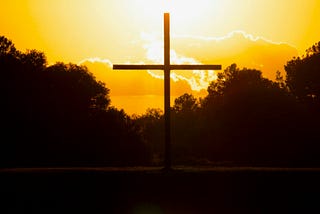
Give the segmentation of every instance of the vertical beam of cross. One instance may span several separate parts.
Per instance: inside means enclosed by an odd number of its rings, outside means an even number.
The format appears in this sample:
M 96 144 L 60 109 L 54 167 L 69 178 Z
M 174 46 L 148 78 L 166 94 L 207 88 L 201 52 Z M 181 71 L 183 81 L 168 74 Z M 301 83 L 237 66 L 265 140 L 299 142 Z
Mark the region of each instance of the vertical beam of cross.
M 170 116 L 171 118 L 170 109 L 170 14 L 168 13 L 164 13 L 164 90 L 165 116 L 165 164 L 165 169 L 169 170 L 171 167 L 171 123 Z
M 164 114 L 165 120 L 165 141 L 164 170 L 170 170 L 172 164 L 171 158 L 172 160 L 171 151 L 171 123 L 170 116 L 171 118 L 170 99 L 170 71 L 173 70 L 221 70 L 221 65 L 171 65 L 170 58 L 170 13 L 164 13 L 164 65 L 122 65 L 114 64 L 112 69 L 123 70 L 164 70 L 164 104 L 165 116 Z

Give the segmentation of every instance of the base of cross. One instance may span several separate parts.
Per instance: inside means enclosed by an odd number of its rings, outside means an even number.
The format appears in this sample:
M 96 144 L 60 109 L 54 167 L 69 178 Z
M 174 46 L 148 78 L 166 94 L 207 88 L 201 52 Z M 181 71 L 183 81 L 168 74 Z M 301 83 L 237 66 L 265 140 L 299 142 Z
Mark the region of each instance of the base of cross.
M 165 174 L 174 173 L 182 170 L 175 169 L 171 167 L 165 167 L 161 169 L 161 172 Z
M 161 169 L 161 171 L 166 173 L 167 172 L 171 172 L 175 170 L 171 167 L 165 167 Z

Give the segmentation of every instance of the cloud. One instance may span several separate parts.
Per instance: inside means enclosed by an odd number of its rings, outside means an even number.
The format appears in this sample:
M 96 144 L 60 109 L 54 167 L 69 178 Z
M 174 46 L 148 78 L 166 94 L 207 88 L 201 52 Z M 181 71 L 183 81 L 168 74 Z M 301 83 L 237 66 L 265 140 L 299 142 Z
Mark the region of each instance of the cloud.
M 183 81 L 187 82 L 190 86 L 192 90 L 199 92 L 202 90 L 206 90 L 209 85 L 209 83 L 217 78 L 217 74 L 213 71 L 207 70 L 195 70 L 193 71 L 171 71 L 171 78 L 174 82 Z M 157 64 L 162 64 L 164 60 L 163 47 L 163 41 L 159 40 L 154 36 L 143 33 L 140 37 L 146 41 L 143 47 L 146 53 L 146 58 L 147 60 Z M 187 57 L 181 54 L 177 54 L 176 50 L 170 49 L 170 56 L 171 64 L 202 64 L 201 62 L 191 57 Z M 164 79 L 162 72 L 148 71 L 151 76 L 155 78 Z
M 112 64 L 113 65 L 111 61 L 108 59 L 102 59 L 99 57 L 95 57 L 91 58 L 88 58 L 84 59 L 77 64 L 80 65 L 81 65 L 89 63 L 93 64 L 95 63 L 99 63 L 103 64 L 108 67 L 111 68 L 112 68 Z
M 124 70 L 113 70 L 111 61 L 108 59 L 103 59 L 96 57 L 98 58 L 91 58 L 85 59 L 78 63 L 80 65 L 84 65 L 93 73 L 97 80 L 105 83 L 107 88 L 111 89 L 111 96 L 135 96 L 150 95 L 163 96 L 163 72 L 161 71 L 157 74 L 151 74 L 150 71 Z M 178 96 L 184 93 L 191 93 L 192 89 L 188 83 L 183 81 L 177 81 L 184 78 L 173 74 L 171 80 L 171 94 L 174 96 Z
M 178 53 L 182 53 L 187 57 L 191 57 L 203 63 L 220 64 L 225 68 L 234 62 L 241 67 L 260 69 L 265 77 L 274 80 L 275 78 L 276 71 L 284 72 L 284 64 L 298 54 L 298 50 L 293 46 L 284 42 L 276 42 L 266 38 L 249 34 L 243 31 L 234 31 L 222 37 L 209 37 L 187 36 L 188 35 L 180 36 L 173 36 L 172 43 L 175 43 L 175 51 Z
M 246 32 L 242 30 L 234 30 L 223 36 L 217 37 L 207 37 L 203 36 L 185 35 L 173 35 L 173 38 L 183 38 L 199 40 L 211 41 L 215 41 L 217 42 L 231 39 L 239 37 L 239 36 L 245 38 L 254 42 L 260 41 L 265 42 L 272 44 L 278 45 L 285 44 L 293 47 L 295 46 L 288 44 L 290 43 L 282 42 L 276 42 L 261 36 L 255 36 Z
M 151 75 L 146 71 L 131 71 L 127 70 L 123 71 L 119 70 L 113 70 L 111 61 L 109 59 L 93 58 L 87 58 L 77 64 L 86 66 L 92 74 L 93 73 L 97 80 L 105 83 L 106 87 L 110 89 L 111 105 L 112 105 L 120 109 L 124 109 L 128 114 L 144 114 L 147 108 L 163 108 L 163 103 L 164 83 L 160 76 L 163 76 L 163 72 L 157 77 Z M 189 84 L 185 81 L 175 81 L 176 77 L 172 75 L 171 88 L 171 103 L 176 98 L 184 93 L 192 93 L 192 90 Z
M 275 79 L 276 71 L 284 72 L 284 66 L 287 61 L 298 55 L 297 49 L 291 45 L 283 42 L 275 42 L 265 38 L 249 34 L 243 31 L 234 31 L 222 37 L 204 37 L 183 35 L 181 36 L 173 35 L 172 39 L 171 60 L 171 64 L 221 64 L 223 69 L 235 62 L 240 67 L 254 68 L 261 70 L 264 76 L 270 79 Z M 79 64 L 84 64 L 94 73 L 98 80 L 105 82 L 110 89 L 117 95 L 130 94 L 134 95 L 149 94 L 161 95 L 163 91 L 163 71 L 116 71 L 112 70 L 112 62 L 108 59 L 104 59 L 96 57 L 82 60 Z M 216 71 L 212 71 L 208 70 L 204 71 L 194 70 L 196 71 L 171 71 L 171 77 L 172 81 L 173 95 L 181 94 L 181 91 L 198 93 L 204 95 L 207 88 L 210 82 L 216 79 Z M 137 53 L 142 53 L 135 58 L 143 59 L 140 64 L 154 63 L 156 64 L 163 63 L 163 44 L 162 39 L 153 34 L 141 33 L 141 40 L 132 42 L 132 46 L 137 49 Z
M 171 60 L 171 64 L 221 64 L 224 69 L 233 63 L 237 63 L 239 67 L 255 68 L 261 70 L 264 76 L 270 79 L 275 79 L 276 70 L 283 72 L 283 68 L 287 61 L 298 55 L 297 49 L 291 45 L 281 42 L 276 42 L 240 31 L 234 31 L 224 36 L 218 37 L 179 36 L 173 35 L 172 39 Z M 123 108 L 130 113 L 143 113 L 147 107 L 151 107 L 162 108 L 163 100 L 163 71 L 143 71 L 113 70 L 111 60 L 97 57 L 82 60 L 79 64 L 87 66 L 90 71 L 96 76 L 97 80 L 104 82 L 107 88 L 111 89 L 110 95 L 113 103 L 116 107 Z M 174 98 L 185 93 L 192 93 L 196 96 L 205 96 L 207 88 L 210 82 L 216 79 L 216 71 L 171 71 L 171 96 Z M 128 47 L 135 50 L 136 55 L 128 56 L 124 56 L 124 59 L 140 59 L 140 64 L 159 63 L 163 64 L 163 43 L 161 38 L 151 34 L 141 34 L 141 40 L 132 42 L 132 47 Z M 137 63 L 137 61 L 129 60 L 125 63 Z
M 264 77 L 275 80 L 277 70 L 284 74 L 284 66 L 287 61 L 298 55 L 297 49 L 293 46 L 284 42 L 276 42 L 263 37 L 250 34 L 243 31 L 237 30 L 220 37 L 210 37 L 183 35 L 173 35 L 171 40 L 172 48 L 170 52 L 172 64 L 220 64 L 225 68 L 235 62 L 240 67 L 254 68 L 262 71 Z M 171 71 L 171 78 L 175 81 L 184 81 L 188 83 L 193 91 L 199 91 L 206 90 L 210 82 L 216 79 L 216 71 Z M 142 33 L 140 42 L 136 41 L 136 45 L 141 47 L 145 50 L 145 54 L 144 58 L 149 62 L 156 63 L 163 63 L 163 43 L 162 39 L 153 34 Z M 162 73 L 151 71 L 147 72 L 153 77 L 163 79 Z

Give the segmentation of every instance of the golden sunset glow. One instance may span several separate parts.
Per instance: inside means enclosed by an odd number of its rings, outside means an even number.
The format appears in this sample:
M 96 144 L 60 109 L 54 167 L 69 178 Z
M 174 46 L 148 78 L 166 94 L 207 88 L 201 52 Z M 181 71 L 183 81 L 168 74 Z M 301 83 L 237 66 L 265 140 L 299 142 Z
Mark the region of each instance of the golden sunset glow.
M 202 18 L 210 16 L 210 13 L 214 13 L 218 16 L 218 8 L 228 6 L 221 0 L 202 0 L 198 1 L 190 0 L 155 0 L 151 1 L 141 0 L 132 0 L 135 4 L 132 8 L 133 11 L 141 11 L 141 16 L 148 17 L 145 21 L 150 21 L 150 24 L 154 24 L 154 20 L 158 20 L 162 17 L 158 15 L 167 12 L 171 14 L 172 18 L 171 24 L 174 26 L 178 26 L 185 27 L 186 24 L 189 27 L 195 26 L 201 24 L 202 26 Z
M 161 108 L 163 88 L 162 72 L 134 71 L 115 71 L 111 69 L 113 63 L 163 63 L 163 12 L 170 12 L 171 18 L 171 62 L 177 64 L 200 64 L 204 63 L 221 64 L 224 68 L 235 62 L 241 67 L 257 68 L 262 71 L 265 77 L 274 78 L 277 70 L 282 71 L 285 63 L 294 56 L 303 54 L 305 50 L 320 39 L 320 1 L 316 0 L 245 0 L 241 1 L 227 0 L 133 0 L 54 0 L 50 1 L 36 0 L 15 0 L 3 1 L 0 16 L 1 20 L 0 24 L 1 34 L 12 40 L 19 50 L 35 49 L 45 52 L 50 64 L 60 61 L 86 65 L 97 78 L 105 82 L 107 87 L 111 89 L 112 104 L 131 113 L 143 113 L 146 108 L 146 103 L 150 103 L 150 107 L 157 107 Z M 205 94 L 208 84 L 217 77 L 215 71 L 176 71 L 171 74 L 172 82 L 172 96 L 176 97 L 185 92 L 194 93 L 200 96 Z M 153 106 L 150 97 L 160 97 Z M 133 98 L 139 96 L 139 101 L 135 102 Z M 142 96 L 148 97 L 144 104 Z

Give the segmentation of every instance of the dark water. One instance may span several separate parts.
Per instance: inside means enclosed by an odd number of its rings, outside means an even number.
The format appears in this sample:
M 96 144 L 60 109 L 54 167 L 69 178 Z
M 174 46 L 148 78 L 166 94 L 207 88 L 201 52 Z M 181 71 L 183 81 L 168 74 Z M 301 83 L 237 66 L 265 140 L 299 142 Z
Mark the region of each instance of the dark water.
M 84 168 L 76 169 L 0 170 L 1 186 L 1 200 L 0 213 L 128 213 L 139 214 L 149 213 L 153 214 L 170 213 L 302 213 L 320 213 L 320 169 L 282 169 L 260 168 L 216 168 L 210 169 L 188 168 L 181 168 L 173 172 L 165 173 L 156 168 L 128 168 L 124 169 L 118 168 Z

